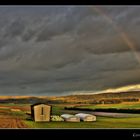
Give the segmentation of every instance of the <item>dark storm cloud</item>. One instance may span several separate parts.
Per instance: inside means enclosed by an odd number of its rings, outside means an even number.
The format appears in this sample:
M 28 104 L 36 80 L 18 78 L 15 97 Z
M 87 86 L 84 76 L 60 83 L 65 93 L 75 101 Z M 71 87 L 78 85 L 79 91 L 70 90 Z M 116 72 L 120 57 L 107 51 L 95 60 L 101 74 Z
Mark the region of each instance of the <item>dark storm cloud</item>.
M 139 38 L 140 30 L 139 32 L 140 20 L 140 7 L 124 6 L 101 6 L 97 9 L 101 11 L 99 13 L 94 6 L 27 6 L 29 7 L 23 6 L 1 6 L 0 9 L 0 82 L 0 94 L 3 95 L 7 94 L 10 95 L 42 95 L 57 95 L 66 94 L 74 92 L 98 91 L 134 84 L 140 84 L 140 78 L 139 74 L 140 70 L 140 64 L 136 57 L 136 53 L 133 51 L 137 51 L 137 55 L 139 55 L 140 43 Z M 118 30 L 114 27 L 116 27 L 123 30 L 131 43 L 136 48 L 131 48 Z
M 91 16 L 92 14 L 89 9 L 85 7 L 83 11 L 83 8 L 78 8 L 78 7 L 76 8 L 67 8 L 65 12 L 63 14 L 61 13 L 56 15 L 54 19 L 45 26 L 44 29 L 42 26 L 42 31 L 40 33 L 37 38 L 37 41 L 47 41 L 45 40 L 50 39 L 56 36 L 57 36 L 70 32 L 74 30 L 76 30 L 77 26 L 79 26 L 80 22 L 85 19 L 85 17 Z

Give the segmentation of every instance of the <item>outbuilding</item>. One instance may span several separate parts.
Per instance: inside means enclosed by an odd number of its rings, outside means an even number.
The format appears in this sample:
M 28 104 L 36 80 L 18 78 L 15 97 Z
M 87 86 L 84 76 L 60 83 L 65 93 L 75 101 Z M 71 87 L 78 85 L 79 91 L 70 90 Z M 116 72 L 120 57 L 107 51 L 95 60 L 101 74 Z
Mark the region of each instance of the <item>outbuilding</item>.
M 68 114 L 64 114 L 60 116 L 65 120 L 63 121 L 70 122 L 80 122 L 80 118 L 74 115 Z
M 95 116 L 91 114 L 81 113 L 76 114 L 75 116 L 79 117 L 81 121 L 96 121 L 96 116 Z
M 46 122 L 50 121 L 51 117 L 51 113 L 52 107 L 50 105 L 43 103 L 37 103 L 32 105 L 31 106 L 31 116 L 35 122 Z

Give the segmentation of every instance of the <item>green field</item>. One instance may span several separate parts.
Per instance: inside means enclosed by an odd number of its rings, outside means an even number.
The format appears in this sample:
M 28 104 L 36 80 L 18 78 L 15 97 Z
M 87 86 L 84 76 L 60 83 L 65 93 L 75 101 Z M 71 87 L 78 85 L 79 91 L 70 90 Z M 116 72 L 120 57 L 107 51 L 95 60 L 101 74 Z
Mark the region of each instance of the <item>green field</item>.
M 112 108 L 125 109 L 140 109 L 140 102 L 136 103 L 138 102 L 134 103 L 129 103 L 125 102 L 127 103 L 113 104 L 104 104 L 90 105 L 79 106 L 79 108 L 88 108 L 92 109 L 101 108 Z
M 97 121 L 95 122 L 52 122 L 42 123 L 30 121 L 23 121 L 31 128 L 140 128 L 140 117 L 138 118 L 115 118 L 101 117 L 97 117 Z
M 31 128 L 140 128 L 140 115 L 136 117 L 124 118 L 119 118 L 103 117 L 97 116 L 97 120 L 94 122 L 61 122 L 50 122 L 42 123 L 36 122 L 29 120 L 25 120 L 24 122 Z M 63 113 L 61 112 L 69 113 L 69 111 L 64 110 L 64 106 L 58 106 L 56 105 L 52 107 L 52 114 L 55 115 L 60 115 Z M 108 108 L 110 105 L 105 106 L 103 105 L 90 105 L 85 107 L 91 108 L 99 108 L 99 106 Z M 127 104 L 119 105 L 121 104 L 116 104 L 112 107 L 117 107 L 124 108 L 126 105 L 128 108 Z M 133 107 L 131 103 L 131 105 L 134 109 L 136 106 L 138 109 L 138 105 L 140 106 L 140 104 L 136 104 L 133 105 Z M 82 106 L 84 107 L 86 106 Z
M 20 104 L 8 103 L 0 103 L 0 106 L 8 106 L 6 107 L 15 106 L 19 106 L 17 107 L 22 106 L 20 107 L 25 106 L 30 106 L 32 104 Z
M 1 113 L 2 112 L 4 111 L 4 114 L 7 113 L 11 116 L 16 116 L 22 119 L 23 122 L 30 128 L 140 128 L 140 116 L 138 113 L 139 116 L 135 117 L 135 113 L 133 117 L 116 118 L 110 117 L 105 117 L 97 116 L 97 121 L 93 122 L 75 122 L 77 123 L 71 122 L 46 122 L 38 123 L 40 122 L 35 122 L 31 119 L 29 115 L 26 115 L 26 113 L 22 111 L 18 112 L 11 112 L 10 110 L 6 109 L 0 108 Z M 124 103 L 122 104 L 118 104 L 96 105 L 90 105 L 86 106 L 84 105 L 79 107 L 96 108 L 134 108 L 140 108 L 140 103 Z M 52 115 L 60 115 L 64 113 L 71 113 L 72 115 L 72 111 L 69 112 L 69 110 L 64 110 L 64 107 L 69 105 L 53 105 L 52 108 Z M 15 105 L 12 104 L 1 104 L 1 108 L 3 106 L 8 106 L 10 107 Z M 19 107 L 29 106 L 26 104 L 17 104 L 16 106 Z
M 64 110 L 64 106 L 56 106 L 56 105 L 52 107 L 52 114 L 59 115 L 61 115 Z

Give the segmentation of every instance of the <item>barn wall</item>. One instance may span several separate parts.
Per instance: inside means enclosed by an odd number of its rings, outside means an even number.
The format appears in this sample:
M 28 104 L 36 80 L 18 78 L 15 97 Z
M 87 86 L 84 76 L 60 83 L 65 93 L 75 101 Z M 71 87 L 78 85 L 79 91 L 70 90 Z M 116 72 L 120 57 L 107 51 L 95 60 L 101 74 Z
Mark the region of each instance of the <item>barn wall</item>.
M 34 106 L 34 115 L 35 121 L 50 121 L 50 117 L 51 113 L 50 115 L 51 107 L 50 106 L 42 105 L 37 105 L 39 106 Z M 42 110 L 42 106 L 44 108 L 43 111 L 43 113 L 44 115 L 41 114 Z

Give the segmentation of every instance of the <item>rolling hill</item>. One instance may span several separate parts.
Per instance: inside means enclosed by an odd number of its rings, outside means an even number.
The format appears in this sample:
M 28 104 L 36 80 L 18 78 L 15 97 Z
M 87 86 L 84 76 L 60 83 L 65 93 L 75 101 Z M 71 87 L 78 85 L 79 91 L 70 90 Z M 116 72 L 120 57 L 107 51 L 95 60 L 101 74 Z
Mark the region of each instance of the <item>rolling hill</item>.
M 60 96 L 42 96 L 0 96 L 0 103 L 28 103 L 32 104 L 37 102 L 54 103 L 86 103 L 99 103 L 103 101 L 105 102 L 107 101 L 108 103 L 111 102 L 119 103 L 121 101 L 139 101 L 140 97 L 140 91 L 130 91 L 132 92 L 127 92 L 111 93 L 105 93 L 89 95 L 78 95 Z

